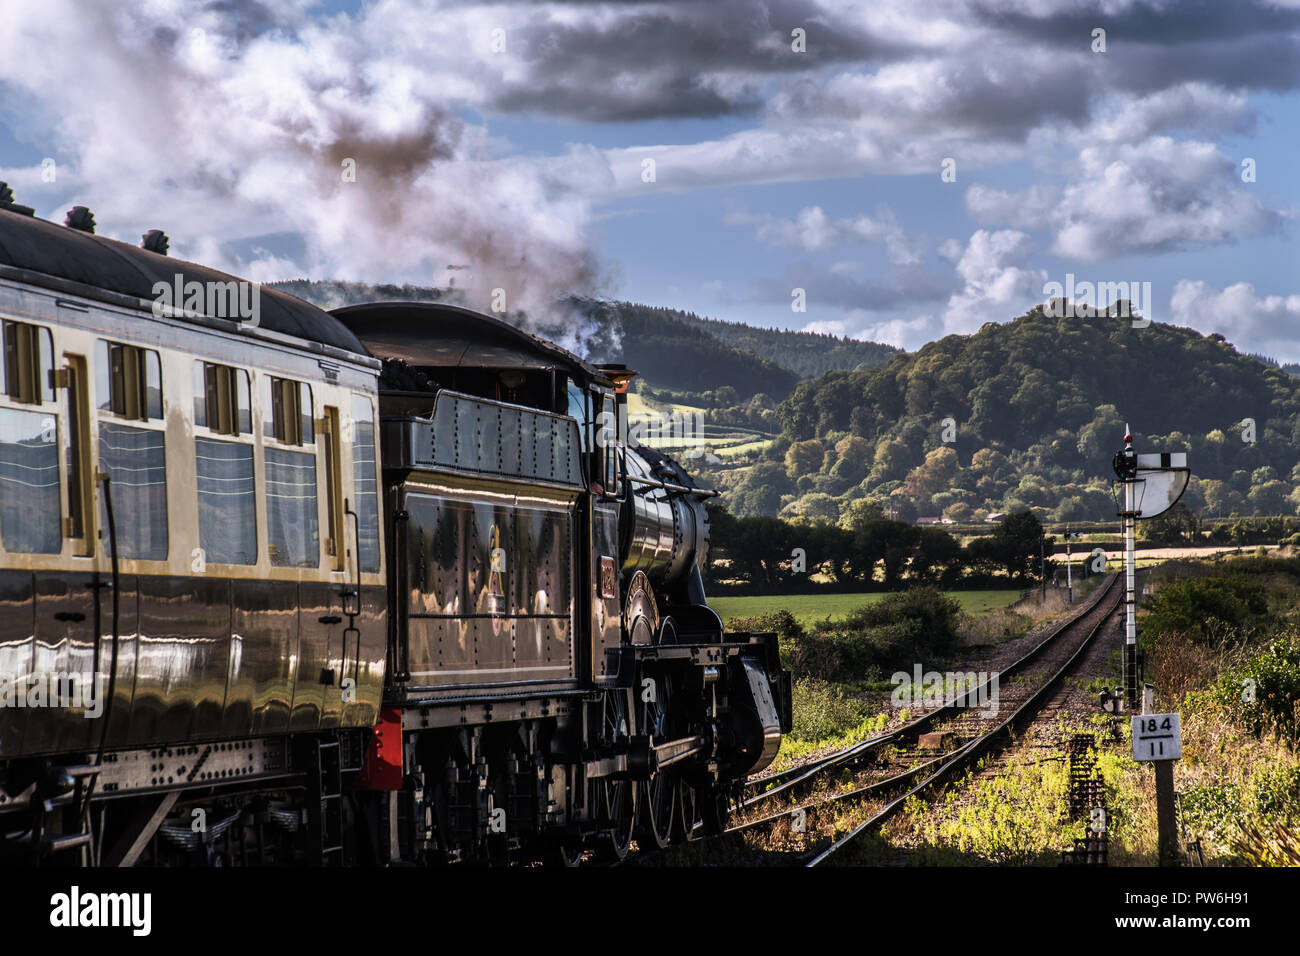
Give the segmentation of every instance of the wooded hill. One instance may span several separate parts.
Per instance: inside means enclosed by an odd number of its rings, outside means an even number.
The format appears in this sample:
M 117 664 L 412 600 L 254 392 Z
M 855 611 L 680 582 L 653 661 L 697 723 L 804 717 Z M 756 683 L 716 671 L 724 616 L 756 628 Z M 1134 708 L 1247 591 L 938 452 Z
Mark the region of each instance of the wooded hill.
M 882 365 L 901 350 L 885 344 L 819 333 L 755 327 L 747 324 L 699 317 L 692 313 L 677 313 L 681 320 L 702 330 L 726 345 L 746 350 L 777 363 L 794 372 L 803 380 L 812 380 L 834 370 L 852 370 Z
M 1184 500 L 1193 511 L 1212 515 L 1295 514 L 1300 498 L 1300 382 L 1277 367 L 1239 353 L 1224 337 L 1154 322 L 1142 329 L 1119 317 L 1051 318 L 1039 307 L 1007 324 L 988 323 L 972 335 L 951 335 L 873 369 L 833 373 L 801 386 L 777 409 L 783 437 L 767 452 L 769 458 L 733 482 L 727 504 L 738 514 L 774 514 L 851 521 L 856 500 L 881 500 L 896 517 L 945 516 L 961 521 L 1028 507 L 1046 519 L 1113 519 L 1111 456 L 1121 445 L 1125 421 L 1131 424 L 1139 451 L 1187 451 L 1194 478 Z

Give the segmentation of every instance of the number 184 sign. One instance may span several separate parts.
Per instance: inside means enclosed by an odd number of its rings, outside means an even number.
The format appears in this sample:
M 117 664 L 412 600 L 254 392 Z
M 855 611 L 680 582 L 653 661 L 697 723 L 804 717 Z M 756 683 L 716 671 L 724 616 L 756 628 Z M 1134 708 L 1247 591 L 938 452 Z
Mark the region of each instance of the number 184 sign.
M 1176 713 L 1170 714 L 1148 714 L 1132 717 L 1132 726 L 1133 756 L 1136 761 L 1153 761 L 1181 759 L 1181 738 L 1180 715 Z

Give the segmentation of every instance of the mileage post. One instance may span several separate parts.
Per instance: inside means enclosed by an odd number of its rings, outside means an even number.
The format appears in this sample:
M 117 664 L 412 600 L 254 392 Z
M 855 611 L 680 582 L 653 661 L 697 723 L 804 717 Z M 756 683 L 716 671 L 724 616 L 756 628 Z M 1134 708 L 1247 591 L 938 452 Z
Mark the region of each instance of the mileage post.
M 1161 866 L 1176 866 L 1178 849 L 1173 778 L 1173 762 L 1181 757 L 1181 727 L 1179 713 L 1163 714 L 1144 713 L 1132 718 L 1132 745 L 1134 761 L 1155 763 L 1159 857 Z M 1149 684 L 1144 696 L 1148 701 L 1151 696 Z

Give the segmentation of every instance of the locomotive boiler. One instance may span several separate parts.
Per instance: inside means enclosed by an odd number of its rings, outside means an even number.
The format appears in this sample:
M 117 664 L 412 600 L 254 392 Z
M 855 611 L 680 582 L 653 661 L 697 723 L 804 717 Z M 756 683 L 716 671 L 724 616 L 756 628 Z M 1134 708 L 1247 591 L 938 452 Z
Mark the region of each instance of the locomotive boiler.
M 0 184 L 0 603 L 0 860 L 13 864 L 393 864 L 613 857 L 720 829 L 738 784 L 770 763 L 790 722 L 790 689 L 773 634 L 728 633 L 706 602 L 700 569 L 708 551 L 707 491 L 668 455 L 628 442 L 626 392 L 634 371 L 593 364 L 501 320 L 447 304 L 378 302 L 325 312 L 283 293 L 260 288 L 255 319 L 219 308 L 247 292 L 236 278 L 168 257 L 165 237 L 153 231 L 139 248 L 95 235 L 93 217 L 79 209 L 63 227 L 38 220 Z M 202 293 L 159 308 L 158 287 Z

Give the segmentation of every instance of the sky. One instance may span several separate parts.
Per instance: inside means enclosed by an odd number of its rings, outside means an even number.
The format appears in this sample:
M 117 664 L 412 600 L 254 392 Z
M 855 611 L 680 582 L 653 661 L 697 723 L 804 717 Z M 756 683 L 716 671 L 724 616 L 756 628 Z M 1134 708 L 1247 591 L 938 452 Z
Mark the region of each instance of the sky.
M 509 309 L 576 323 L 557 303 L 572 293 L 622 298 L 750 324 L 821 331 L 914 348 L 942 336 L 1012 319 L 1049 298 L 1053 283 L 1150 283 L 1145 317 L 1224 335 L 1242 350 L 1300 362 L 1300 288 L 1295 221 L 1300 205 L 1300 0 L 945 0 L 473 3 L 420 0 L 136 0 L 128 4 L 45 0 L 5 6 L 6 54 L 0 61 L 0 174 L 21 201 L 57 222 L 73 204 L 92 208 L 101 234 L 134 242 L 151 227 L 167 231 L 175 254 L 261 281 L 301 277 L 441 285 L 453 274 L 480 308 L 502 289 Z

